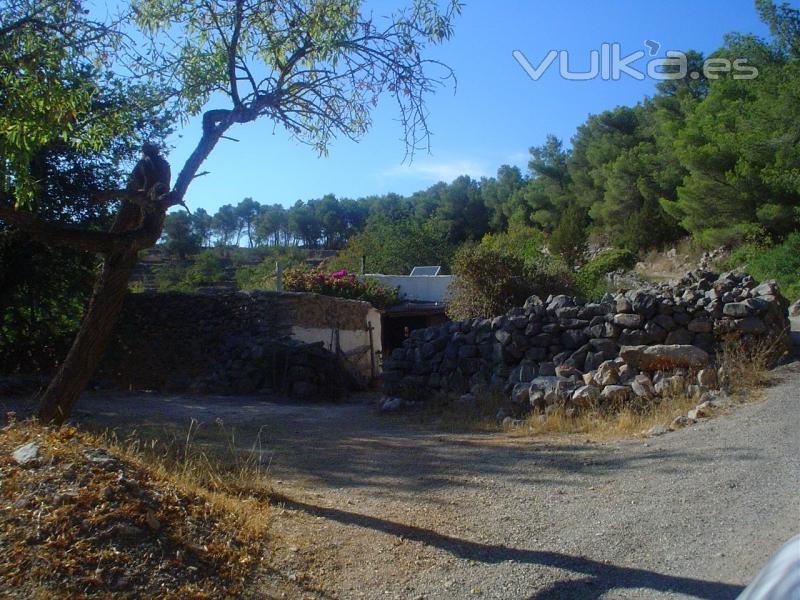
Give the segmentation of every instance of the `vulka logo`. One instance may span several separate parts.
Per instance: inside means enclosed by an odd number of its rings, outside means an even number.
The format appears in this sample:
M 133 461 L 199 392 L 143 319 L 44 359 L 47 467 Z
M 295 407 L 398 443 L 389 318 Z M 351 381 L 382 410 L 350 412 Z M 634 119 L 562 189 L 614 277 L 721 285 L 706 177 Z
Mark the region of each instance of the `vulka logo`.
M 569 52 L 565 50 L 550 50 L 538 65 L 534 66 L 521 50 L 513 50 L 512 56 L 532 80 L 538 81 L 557 60 L 559 76 L 566 80 L 581 81 L 596 79 L 618 81 L 625 75 L 637 80 L 643 80 L 647 77 L 656 80 L 700 79 L 701 74 L 708 79 L 717 79 L 724 74 L 732 74 L 734 79 L 755 79 L 758 75 L 758 68 L 747 64 L 747 59 L 710 58 L 705 60 L 700 71 L 689 71 L 688 59 L 685 53 L 676 51 L 667 51 L 664 57 L 648 59 L 643 71 L 634 64 L 647 55 L 642 49 L 623 56 L 620 43 L 603 43 L 599 50 L 590 50 L 588 71 L 575 71 L 571 69 Z M 651 56 L 657 53 L 661 44 L 648 39 L 645 43 Z

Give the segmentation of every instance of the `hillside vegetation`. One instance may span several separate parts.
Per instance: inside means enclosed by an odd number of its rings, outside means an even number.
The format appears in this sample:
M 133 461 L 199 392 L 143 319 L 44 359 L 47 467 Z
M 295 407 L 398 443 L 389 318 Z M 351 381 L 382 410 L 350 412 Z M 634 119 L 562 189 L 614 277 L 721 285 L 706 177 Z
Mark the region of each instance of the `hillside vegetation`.
M 417 264 L 437 264 L 462 277 L 465 299 L 454 306 L 454 317 L 501 310 L 532 290 L 542 294 L 565 289 L 593 298 L 607 290 L 606 270 L 626 269 L 640 256 L 663 250 L 684 239 L 695 253 L 723 247 L 734 251 L 719 268 L 748 270 L 758 279 L 775 278 L 792 301 L 800 295 L 800 270 L 797 265 L 800 206 L 800 10 L 759 0 L 755 5 L 771 32 L 769 40 L 742 33 L 728 34 L 722 47 L 707 56 L 687 50 L 688 70 L 701 76 L 659 82 L 654 96 L 590 116 L 576 130 L 568 144 L 552 135 L 531 148 L 527 170 L 502 164 L 495 175 L 477 180 L 465 175 L 406 196 L 391 194 L 353 199 L 328 195 L 286 207 L 246 198 L 210 214 L 201 209 L 168 215 L 162 246 L 172 258 L 132 285 L 133 289 L 188 290 L 210 287 L 249 289 L 273 287 L 276 260 L 286 268 L 320 266 L 325 272 L 359 272 L 365 256 L 367 272 L 404 274 Z M 0 352 L 0 362 L 13 371 L 21 356 L 26 363 L 48 365 L 65 351 L 57 344 L 76 329 L 89 294 L 96 262 L 88 258 L 21 244 L 10 238 L 0 245 L 0 278 L 4 283 L 0 333 L 10 341 Z M 703 70 L 706 58 L 741 60 L 758 69 L 758 77 L 750 80 Z M 487 287 L 488 274 L 504 273 L 505 280 Z M 254 248 L 244 258 L 241 247 Z
M 635 254 L 666 247 L 687 236 L 695 250 L 746 246 L 730 260 L 729 266 L 756 269 L 762 277 L 781 277 L 784 288 L 796 296 L 797 277 L 776 257 L 792 253 L 787 237 L 800 224 L 800 45 L 797 34 L 800 23 L 797 10 L 758 0 L 757 8 L 773 35 L 768 41 L 741 32 L 727 35 L 723 46 L 708 56 L 687 50 L 688 70 L 700 76 L 659 82 L 656 93 L 632 106 L 621 106 L 588 117 L 577 129 L 568 146 L 553 135 L 531 149 L 527 172 L 507 164 L 498 168 L 497 176 L 475 180 L 466 175 L 407 196 L 392 194 L 354 199 L 326 197 L 298 202 L 291 206 L 261 205 L 248 197 L 237 205 L 225 205 L 215 214 L 173 215 L 167 229 L 167 246 L 180 251 L 187 239 L 195 246 L 245 244 L 252 246 L 326 248 L 340 251 L 326 266 L 357 271 L 365 255 L 369 272 L 406 273 L 416 264 L 439 264 L 456 271 L 469 247 L 480 253 L 500 251 L 524 262 L 557 261 L 571 271 L 586 263 L 588 244 L 623 249 Z M 757 68 L 758 77 L 750 80 L 704 70 L 705 59 L 740 59 Z M 574 282 L 580 292 L 597 292 L 597 264 Z M 753 256 L 774 248 L 774 258 L 749 265 Z

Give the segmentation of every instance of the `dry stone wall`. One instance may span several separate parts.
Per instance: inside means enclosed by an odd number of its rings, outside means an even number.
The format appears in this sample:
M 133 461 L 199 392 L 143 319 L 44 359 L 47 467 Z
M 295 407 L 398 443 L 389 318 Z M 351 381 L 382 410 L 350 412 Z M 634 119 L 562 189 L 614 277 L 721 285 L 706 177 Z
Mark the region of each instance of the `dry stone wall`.
M 696 394 L 719 385 L 719 373 L 713 368 L 715 352 L 725 338 L 744 344 L 768 337 L 779 346 L 788 343 L 787 303 L 772 280 L 759 284 L 747 274 L 694 271 L 674 284 L 659 284 L 605 295 L 598 303 L 564 295 L 552 296 L 544 300 L 532 295 L 525 304 L 495 318 L 461 321 L 416 331 L 383 363 L 386 406 L 396 408 L 404 401 L 424 401 L 441 393 L 461 395 L 468 401 L 487 389 L 503 390 L 520 412 L 535 410 L 545 412 L 559 405 L 573 411 L 592 405 L 624 402 L 636 397 L 651 397 L 673 393 L 679 388 Z
M 277 390 L 295 396 L 329 398 L 343 392 L 354 383 L 350 373 L 345 372 L 341 361 L 329 351 L 332 328 L 338 328 L 343 332 L 362 332 L 366 337 L 365 326 L 375 311 L 368 303 L 311 294 L 264 292 L 154 293 L 130 294 L 126 299 L 122 314 L 98 376 L 98 383 L 110 387 L 139 390 L 182 391 L 209 393 L 251 394 L 260 390 Z M 323 348 L 307 339 L 293 339 L 299 327 L 308 338 L 309 332 L 317 332 L 325 341 Z

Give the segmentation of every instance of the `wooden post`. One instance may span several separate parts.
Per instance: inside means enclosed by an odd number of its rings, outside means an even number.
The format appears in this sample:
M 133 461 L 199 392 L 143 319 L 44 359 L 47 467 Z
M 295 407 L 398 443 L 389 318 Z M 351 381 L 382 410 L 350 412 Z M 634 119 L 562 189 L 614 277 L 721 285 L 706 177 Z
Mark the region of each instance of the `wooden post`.
M 368 321 L 368 326 L 367 328 L 369 336 L 370 353 L 371 367 L 371 379 L 374 380 L 375 376 L 375 359 L 373 337 L 373 327 L 371 321 Z
M 283 292 L 282 275 L 282 268 L 280 262 L 276 260 L 276 271 L 275 269 L 276 277 L 276 292 Z
M 361 274 L 362 276 L 366 274 L 366 255 L 362 255 L 361 260 Z

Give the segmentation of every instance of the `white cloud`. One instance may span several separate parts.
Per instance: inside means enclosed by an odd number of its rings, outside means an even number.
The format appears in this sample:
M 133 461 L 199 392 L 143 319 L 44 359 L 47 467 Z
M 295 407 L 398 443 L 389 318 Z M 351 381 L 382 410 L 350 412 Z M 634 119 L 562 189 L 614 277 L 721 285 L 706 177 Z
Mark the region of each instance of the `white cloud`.
M 455 159 L 457 160 L 443 161 L 417 160 L 408 165 L 399 165 L 383 171 L 380 175 L 391 177 L 412 177 L 449 182 L 462 175 L 468 175 L 473 178 L 478 178 L 491 175 L 494 170 L 484 161 L 478 161 L 470 159 Z

